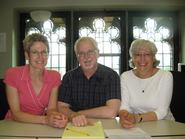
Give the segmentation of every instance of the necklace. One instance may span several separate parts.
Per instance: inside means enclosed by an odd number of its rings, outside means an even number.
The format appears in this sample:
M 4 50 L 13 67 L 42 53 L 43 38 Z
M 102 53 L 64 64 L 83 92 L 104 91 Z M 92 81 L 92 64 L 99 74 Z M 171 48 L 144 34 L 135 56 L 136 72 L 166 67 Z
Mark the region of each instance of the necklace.
M 145 93 L 147 89 L 152 82 L 153 78 L 153 75 L 159 70 L 157 69 L 152 69 L 151 72 L 145 75 L 143 75 L 138 72 L 137 73 L 137 68 L 135 71 L 134 69 L 134 74 L 139 78 L 139 82 L 142 94 L 143 93 Z
M 141 93 L 145 93 L 150 92 L 150 89 L 154 87 L 153 86 L 155 80 L 155 76 L 154 75 L 148 78 L 144 78 L 146 79 L 139 78 L 139 82 Z
M 150 84 L 151 82 L 150 78 L 146 79 L 140 79 L 140 85 L 142 94 L 143 92 L 144 94 Z

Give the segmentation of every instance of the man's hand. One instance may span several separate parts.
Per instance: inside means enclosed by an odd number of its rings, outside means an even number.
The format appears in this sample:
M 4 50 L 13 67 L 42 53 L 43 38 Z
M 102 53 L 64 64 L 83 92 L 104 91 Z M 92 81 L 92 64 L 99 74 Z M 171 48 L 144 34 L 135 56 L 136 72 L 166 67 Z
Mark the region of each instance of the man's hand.
M 76 112 L 72 114 L 71 113 L 70 119 L 71 117 L 71 121 L 74 125 L 75 126 L 86 126 L 88 123 L 88 121 L 85 115 L 80 114 Z

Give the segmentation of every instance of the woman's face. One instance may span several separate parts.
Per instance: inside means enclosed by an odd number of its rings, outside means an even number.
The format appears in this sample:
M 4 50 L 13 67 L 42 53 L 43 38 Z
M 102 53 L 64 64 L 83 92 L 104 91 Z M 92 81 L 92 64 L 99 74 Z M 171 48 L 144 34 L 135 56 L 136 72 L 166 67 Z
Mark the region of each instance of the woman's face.
M 31 46 L 30 51 L 29 53 L 26 53 L 26 58 L 28 59 L 29 63 L 32 68 L 37 69 L 43 70 L 45 67 L 47 63 L 48 57 L 48 53 L 47 46 L 42 42 L 36 42 Z
M 151 51 L 145 48 L 142 48 L 138 50 L 133 54 L 133 58 L 132 59 L 134 64 L 136 68 L 139 72 L 145 72 L 149 71 L 153 68 L 153 64 L 155 60 L 155 58 Z

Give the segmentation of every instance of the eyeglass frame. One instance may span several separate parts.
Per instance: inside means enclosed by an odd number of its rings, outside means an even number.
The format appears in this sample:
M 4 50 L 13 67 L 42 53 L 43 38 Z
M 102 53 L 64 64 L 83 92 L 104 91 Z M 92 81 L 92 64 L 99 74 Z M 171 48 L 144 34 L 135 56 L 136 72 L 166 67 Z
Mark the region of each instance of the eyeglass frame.
M 41 55 L 43 57 L 48 57 L 49 53 L 48 51 L 40 51 L 42 52 L 34 51 L 29 51 L 29 53 L 33 55 L 35 57 L 39 57 Z
M 81 52 L 77 54 L 77 56 L 78 58 L 91 57 L 95 55 L 96 54 L 98 54 L 98 51 L 95 49 L 91 50 L 90 50 L 86 52 Z

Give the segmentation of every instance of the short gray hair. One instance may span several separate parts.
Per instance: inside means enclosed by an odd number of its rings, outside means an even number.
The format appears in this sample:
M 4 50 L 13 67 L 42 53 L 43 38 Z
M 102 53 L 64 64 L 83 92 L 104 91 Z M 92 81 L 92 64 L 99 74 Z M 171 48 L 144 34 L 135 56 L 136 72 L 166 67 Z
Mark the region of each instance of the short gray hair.
M 148 40 L 142 39 L 138 39 L 134 40 L 131 44 L 129 51 L 129 52 L 131 59 L 129 61 L 129 66 L 132 68 L 136 67 L 135 66 L 132 60 L 133 55 L 140 49 L 142 48 L 146 48 L 151 51 L 152 54 L 155 58 L 155 62 L 154 60 L 153 66 L 156 67 L 159 65 L 160 61 L 156 59 L 156 55 L 157 51 L 156 45 L 152 42 Z
M 78 48 L 81 42 L 87 42 L 91 43 L 98 55 L 99 53 L 99 51 L 97 43 L 98 42 L 94 41 L 96 40 L 90 37 L 82 37 L 80 38 L 75 42 L 74 49 L 76 56 L 78 55 Z

